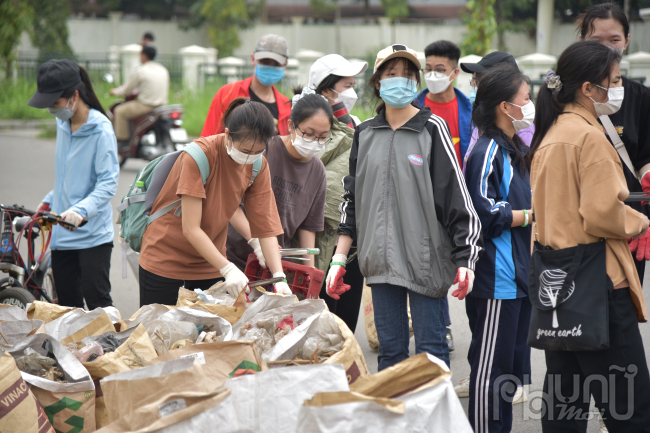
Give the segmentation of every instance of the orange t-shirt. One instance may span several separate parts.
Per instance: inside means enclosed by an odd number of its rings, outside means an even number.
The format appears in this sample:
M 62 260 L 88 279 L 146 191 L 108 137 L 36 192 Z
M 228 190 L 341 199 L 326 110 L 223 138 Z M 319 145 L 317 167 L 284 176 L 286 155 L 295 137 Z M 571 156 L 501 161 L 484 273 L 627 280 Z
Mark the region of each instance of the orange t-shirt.
M 226 246 L 228 223 L 246 193 L 244 202 L 250 224 L 252 236 L 256 238 L 274 237 L 283 233 L 271 184 L 270 174 L 267 162 L 264 158 L 261 169 L 252 186 L 248 188 L 252 173 L 253 164 L 241 165 L 231 159 L 227 153 L 223 134 L 200 138 L 195 141 L 204 151 L 209 161 L 210 174 L 204 187 L 198 166 L 190 155 L 182 153 L 174 165 L 161 191 L 152 208 L 151 213 L 178 199 L 183 195 L 203 198 L 201 227 L 224 257 L 226 256 Z M 182 234 L 182 220 L 171 211 L 149 225 L 144 233 L 139 264 L 146 270 L 162 277 L 183 280 L 199 280 L 217 278 L 221 276 L 219 271 L 206 261 Z

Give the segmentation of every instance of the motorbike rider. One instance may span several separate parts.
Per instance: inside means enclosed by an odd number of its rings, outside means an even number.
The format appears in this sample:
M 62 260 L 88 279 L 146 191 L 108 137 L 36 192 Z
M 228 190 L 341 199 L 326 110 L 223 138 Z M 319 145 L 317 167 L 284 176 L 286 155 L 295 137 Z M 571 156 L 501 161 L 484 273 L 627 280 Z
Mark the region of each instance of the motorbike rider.
M 65 231 L 60 225 L 54 227 L 51 242 L 53 272 L 60 305 L 84 308 L 84 299 L 88 309 L 111 306 L 110 261 L 114 237 L 112 208 L 110 202 L 117 190 L 119 170 L 113 129 L 93 89 L 86 71 L 71 60 L 50 60 L 39 67 L 37 79 L 37 91 L 28 103 L 32 107 L 45 108 L 57 118 L 57 132 L 54 189 L 47 194 L 39 206 L 38 211 L 51 210 L 79 228 Z M 88 221 L 83 227 L 79 227 L 84 220 Z
M 127 97 L 133 94 L 134 90 L 138 89 L 137 98 L 115 106 L 114 115 L 114 122 L 115 134 L 120 148 L 128 146 L 131 135 L 129 120 L 143 115 L 160 106 L 168 104 L 169 80 L 169 72 L 164 66 L 154 60 L 156 53 L 155 47 L 151 45 L 143 45 L 141 53 L 141 64 L 123 85 L 110 90 L 110 95 Z

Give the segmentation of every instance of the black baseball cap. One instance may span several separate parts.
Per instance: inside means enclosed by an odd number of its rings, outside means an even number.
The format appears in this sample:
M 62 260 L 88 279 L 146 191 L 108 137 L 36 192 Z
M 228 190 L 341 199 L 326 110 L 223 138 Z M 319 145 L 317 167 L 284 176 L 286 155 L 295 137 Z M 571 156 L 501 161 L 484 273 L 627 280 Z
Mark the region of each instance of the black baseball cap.
M 506 63 L 510 64 L 517 65 L 516 61 L 512 55 L 505 52 L 499 51 L 495 51 L 490 53 L 485 56 L 477 63 L 461 63 L 460 66 L 463 71 L 470 74 L 475 73 L 480 73 L 484 72 L 488 69 L 497 64 L 502 63 Z
M 29 106 L 40 108 L 46 108 L 52 106 L 62 94 L 66 90 L 77 86 L 81 81 L 79 70 L 79 66 L 73 61 L 65 59 L 61 60 L 53 59 L 42 64 L 39 68 L 37 75 L 37 90 L 28 103 Z

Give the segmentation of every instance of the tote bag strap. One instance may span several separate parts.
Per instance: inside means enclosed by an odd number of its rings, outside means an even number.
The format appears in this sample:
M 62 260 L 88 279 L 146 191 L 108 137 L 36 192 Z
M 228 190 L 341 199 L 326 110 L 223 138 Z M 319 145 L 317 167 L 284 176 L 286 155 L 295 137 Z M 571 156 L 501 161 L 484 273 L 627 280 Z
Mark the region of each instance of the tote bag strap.
M 587 245 L 585 244 L 579 244 L 577 247 L 576 252 L 574 256 L 561 289 L 562 294 L 566 293 L 574 282 L 577 273 L 582 261 Z

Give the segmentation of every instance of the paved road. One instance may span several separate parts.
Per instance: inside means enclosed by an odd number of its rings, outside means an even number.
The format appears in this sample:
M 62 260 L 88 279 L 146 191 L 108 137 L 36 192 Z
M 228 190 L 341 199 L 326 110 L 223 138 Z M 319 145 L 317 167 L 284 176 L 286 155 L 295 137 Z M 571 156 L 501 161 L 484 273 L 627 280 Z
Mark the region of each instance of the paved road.
M 54 162 L 55 145 L 54 140 L 36 139 L 37 131 L 31 130 L 11 130 L 0 133 L 0 202 L 7 204 L 22 204 L 28 207 L 35 208 L 43 197 L 52 187 L 54 180 Z M 121 279 L 121 253 L 116 235 L 111 267 L 112 294 L 115 306 L 119 309 L 124 317 L 129 317 L 139 308 L 139 295 L 137 283 L 130 269 L 126 279 Z M 464 309 L 463 302 L 450 297 L 450 310 L 456 349 L 451 355 L 451 360 L 454 383 L 470 374 L 466 356 L 471 338 Z M 531 405 L 521 404 L 514 406 L 513 432 L 541 432 L 540 422 L 535 418 L 535 408 L 539 409 L 539 399 Z M 122 196 L 125 195 L 138 170 L 144 166 L 145 162 L 141 160 L 128 160 L 121 172 L 117 195 L 112 201 L 113 207 L 118 205 Z M 542 351 L 532 350 L 532 375 L 531 396 L 539 396 L 545 371 L 544 357 Z M 376 353 L 370 350 L 366 339 L 363 318 L 360 313 L 356 336 L 364 352 L 368 364 L 372 372 L 376 372 L 377 366 Z M 640 324 L 648 352 L 650 338 L 650 325 Z M 589 432 L 597 432 L 598 422 L 594 420 L 589 423 Z M 415 353 L 413 339 L 411 345 L 411 354 Z M 643 291 L 649 295 L 648 282 Z M 466 409 L 468 399 L 461 399 Z

